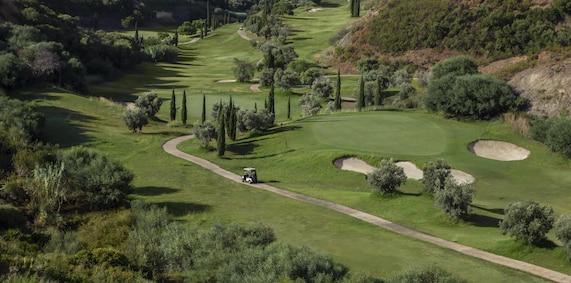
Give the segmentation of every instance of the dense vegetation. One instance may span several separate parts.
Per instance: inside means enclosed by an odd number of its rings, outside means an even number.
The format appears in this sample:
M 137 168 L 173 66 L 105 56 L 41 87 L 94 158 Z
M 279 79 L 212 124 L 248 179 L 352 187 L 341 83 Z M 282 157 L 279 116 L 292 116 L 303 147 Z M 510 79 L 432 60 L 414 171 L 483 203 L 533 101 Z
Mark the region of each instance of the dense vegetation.
M 423 48 L 444 48 L 471 52 L 496 57 L 504 57 L 537 52 L 546 47 L 554 45 L 569 46 L 571 39 L 571 29 L 568 27 L 560 28 L 556 26 L 561 22 L 571 13 L 571 5 L 569 0 L 555 0 L 551 6 L 544 8 L 534 8 L 531 1 L 514 1 L 490 0 L 478 5 L 460 4 L 456 1 L 444 0 L 407 0 L 405 1 L 391 1 L 383 7 L 379 15 L 367 24 L 366 28 L 368 32 L 362 39 L 373 48 L 377 48 L 385 52 L 398 52 Z

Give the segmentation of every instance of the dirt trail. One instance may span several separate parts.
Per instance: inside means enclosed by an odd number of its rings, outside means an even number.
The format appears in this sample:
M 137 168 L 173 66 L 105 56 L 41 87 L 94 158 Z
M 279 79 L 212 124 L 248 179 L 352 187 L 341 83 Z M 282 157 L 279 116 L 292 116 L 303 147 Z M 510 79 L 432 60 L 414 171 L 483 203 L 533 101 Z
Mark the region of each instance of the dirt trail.
M 213 163 L 204 159 L 185 153 L 176 148 L 181 143 L 194 138 L 193 134 L 176 138 L 166 142 L 163 146 L 164 151 L 174 156 L 191 162 L 201 167 L 229 180 L 273 193 L 285 197 L 330 209 L 335 211 L 371 224 L 389 231 L 418 240 L 436 245 L 440 247 L 458 252 L 462 254 L 521 271 L 555 282 L 567 283 L 571 283 L 571 276 L 532 264 L 498 255 L 443 239 L 420 232 L 400 225 L 376 216 L 343 205 L 278 188 L 265 184 L 250 184 L 242 183 L 240 176 L 224 169 Z

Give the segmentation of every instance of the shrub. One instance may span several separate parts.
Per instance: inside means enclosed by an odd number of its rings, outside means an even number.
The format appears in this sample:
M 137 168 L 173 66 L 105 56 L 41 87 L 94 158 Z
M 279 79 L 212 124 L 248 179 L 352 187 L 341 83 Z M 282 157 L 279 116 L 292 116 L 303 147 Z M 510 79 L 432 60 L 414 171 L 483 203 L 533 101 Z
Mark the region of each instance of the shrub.
M 435 204 L 446 214 L 451 218 L 455 220 L 463 218 L 469 214 L 469 209 L 473 199 L 474 191 L 472 185 L 467 185 L 457 184 L 452 177 L 448 177 L 445 182 L 444 189 L 439 189 L 434 193 L 435 199 Z
M 333 87 L 329 79 L 325 77 L 319 77 L 313 81 L 311 88 L 312 95 L 316 95 L 318 97 L 323 98 L 327 98 L 331 96 L 333 92 Z
M 157 95 L 157 94 L 150 92 L 151 93 L 146 93 L 138 97 L 135 102 L 135 105 L 144 112 L 147 117 L 153 117 L 158 113 L 163 102 Z
M 7 88 L 14 88 L 22 85 L 26 81 L 28 77 L 27 72 L 27 66 L 21 60 L 11 53 L 7 53 L 3 54 L 0 54 L 0 86 Z
M 561 242 L 565 244 L 566 243 L 571 242 L 571 214 L 565 214 L 560 216 L 554 226 L 555 235 Z
M 302 115 L 305 116 L 312 116 L 318 114 L 321 109 L 321 98 L 317 96 L 310 94 L 305 94 L 300 98 L 299 103 L 301 107 Z
M 300 82 L 299 74 L 289 69 L 286 69 L 283 73 L 280 78 L 277 82 L 278 86 L 284 90 L 288 90 L 292 88 L 294 86 L 299 84 Z
M 238 129 L 242 132 L 251 131 L 258 132 L 266 130 L 272 127 L 274 122 L 274 115 L 266 110 L 262 110 L 257 112 L 250 110 L 242 110 L 238 112 L 237 118 L 237 122 Z
M 507 234 L 519 240 L 532 244 L 537 243 L 545 239 L 546 233 L 552 228 L 554 220 L 553 209 L 549 207 L 541 205 L 535 202 L 513 202 L 506 207 L 504 219 L 500 224 L 500 228 L 504 234 Z
M 95 151 L 80 147 L 75 147 L 60 153 L 58 157 L 59 162 L 65 165 L 65 174 L 74 189 L 74 194 L 67 196 L 68 200 L 79 207 L 92 210 L 94 209 L 103 210 L 116 207 L 127 200 L 127 195 L 132 191 L 131 182 L 133 179 L 133 174 L 126 169 L 119 163 L 111 159 L 104 154 Z
M 545 143 L 552 151 L 557 152 L 562 154 L 568 158 L 571 158 L 571 118 L 565 118 L 561 117 L 553 120 L 547 132 Z
M 422 183 L 423 181 L 425 191 L 431 194 L 433 194 L 439 190 L 444 189 L 446 179 L 451 176 L 451 167 L 446 161 L 442 160 L 437 160 L 435 161 L 431 161 L 426 164 L 423 169 L 423 176 Z
M 318 78 L 323 76 L 322 70 L 320 68 L 314 67 L 312 67 L 308 69 L 301 74 L 301 82 L 307 85 L 312 85 L 315 79 L 316 80 Z
M 288 64 L 288 70 L 291 70 L 299 74 L 301 74 L 313 67 L 315 67 L 315 63 L 302 59 L 296 59 Z
M 40 135 L 44 125 L 45 117 L 29 104 L 21 101 L 0 96 L 0 132 L 5 132 L 8 143 L 16 145 L 26 144 L 38 138 Z
M 442 78 L 446 76 L 460 76 L 479 73 L 477 64 L 469 58 L 464 56 L 458 56 L 456 57 L 448 58 L 436 64 L 432 69 L 432 79 L 438 79 Z
M 133 109 L 128 109 L 124 112 L 123 117 L 123 119 L 125 123 L 129 130 L 130 130 L 134 133 L 139 132 L 137 131 L 141 132 L 143 127 L 148 124 L 148 119 L 143 110 L 139 109 L 140 108 L 137 108 Z
M 552 125 L 552 119 L 547 119 L 537 118 L 531 121 L 531 129 L 530 133 L 532 138 L 542 143 L 545 143 L 547 139 L 547 134 L 550 129 Z
M 274 69 L 270 68 L 264 68 L 261 73 L 260 76 L 260 85 L 263 86 L 267 87 L 272 85 L 274 82 Z
M 246 82 L 251 81 L 253 77 L 255 72 L 255 68 L 254 64 L 245 60 L 241 60 L 236 58 L 234 58 L 234 62 L 235 66 L 234 65 L 233 72 L 235 77 L 238 82 Z
M 412 81 L 412 75 L 410 74 L 406 68 L 403 68 L 398 70 L 393 74 L 392 79 L 392 85 L 397 86 L 410 85 Z
M 400 186 L 406 182 L 407 178 L 402 168 L 396 165 L 392 159 L 383 159 L 380 163 L 379 167 L 372 172 L 367 175 L 367 180 L 369 184 L 374 187 L 376 193 L 383 195 L 391 194 L 395 192 Z
M 130 210 L 124 209 L 125 210 L 112 211 L 91 215 L 88 220 L 79 227 L 77 231 L 78 240 L 89 249 L 109 247 L 120 248 L 127 238 L 132 225 L 134 221 L 134 217 Z
M 173 63 L 177 61 L 178 57 L 178 52 L 177 48 L 166 44 L 161 43 L 161 44 L 146 46 L 144 50 L 145 54 L 154 62 L 166 62 Z
M 195 137 L 200 141 L 201 145 L 201 147 L 206 148 L 210 147 L 209 146 L 211 141 L 216 138 L 216 128 L 212 123 L 207 121 L 208 122 L 202 123 L 198 123 L 200 122 L 195 123 L 192 129 L 192 131 Z
M 193 23 L 189 21 L 185 21 L 177 28 L 177 32 L 181 34 L 191 35 L 197 32 L 196 24 Z
M 434 266 L 424 268 L 418 269 L 412 269 L 404 272 L 388 280 L 388 282 L 393 283 L 430 283 L 463 283 L 467 281 L 457 277 L 450 273 L 438 267 Z
M 113 248 L 97 248 L 92 251 L 94 259 L 97 264 L 109 267 L 128 267 L 129 262 L 126 256 L 118 250 Z
M 401 85 L 400 83 L 401 89 L 399 92 L 399 98 L 400 100 L 404 100 L 408 99 L 416 94 L 416 89 L 409 83 L 402 83 Z
M 358 70 L 362 73 L 366 73 L 370 71 L 378 69 L 380 65 L 379 61 L 377 59 L 370 57 L 360 59 L 357 63 L 357 66 Z

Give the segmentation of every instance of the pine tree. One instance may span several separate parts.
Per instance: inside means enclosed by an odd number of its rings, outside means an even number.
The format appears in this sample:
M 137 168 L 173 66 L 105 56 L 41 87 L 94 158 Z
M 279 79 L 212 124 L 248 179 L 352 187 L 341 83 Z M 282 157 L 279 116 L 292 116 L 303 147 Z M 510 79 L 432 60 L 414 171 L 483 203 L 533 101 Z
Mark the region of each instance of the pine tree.
M 187 125 L 187 114 L 188 116 L 187 110 L 187 106 L 186 91 L 184 91 L 183 94 L 182 105 L 181 116 L 181 120 L 183 124 L 183 125 Z
M 225 128 L 225 116 L 222 112 L 224 111 L 220 111 L 219 118 L 218 132 L 217 141 L 217 148 L 218 156 L 223 156 L 225 153 L 225 135 L 226 137 Z
M 175 121 L 176 119 L 176 111 L 177 113 L 176 104 L 176 99 L 175 92 L 173 89 L 172 93 L 170 105 L 170 119 L 171 121 Z
M 340 70 L 338 69 L 337 77 L 337 81 L 335 97 L 334 106 L 335 110 L 339 110 L 338 111 L 342 109 L 341 92 L 341 83 Z
M 275 88 L 273 82 L 270 89 L 270 91 L 268 99 L 268 105 L 269 109 L 268 109 L 270 113 L 275 114 Z
M 288 120 L 291 119 L 291 94 L 288 94 L 288 98 L 287 111 L 287 118 Z
M 358 97 L 357 106 L 358 111 L 362 111 L 362 108 L 366 107 L 366 104 L 364 90 L 364 84 L 365 84 L 363 75 L 361 75 L 360 82 Z
M 201 123 L 204 124 L 206 120 L 206 99 L 204 93 L 203 95 L 202 108 Z

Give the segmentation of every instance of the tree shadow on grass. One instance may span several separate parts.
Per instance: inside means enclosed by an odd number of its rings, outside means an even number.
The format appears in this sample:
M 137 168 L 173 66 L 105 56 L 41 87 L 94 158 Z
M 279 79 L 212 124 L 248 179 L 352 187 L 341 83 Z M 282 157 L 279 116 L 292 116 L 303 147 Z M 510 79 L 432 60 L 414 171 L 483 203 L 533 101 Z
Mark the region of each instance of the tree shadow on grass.
M 247 155 L 251 154 L 254 150 L 256 148 L 260 146 L 252 141 L 250 142 L 235 143 L 227 146 L 227 150 L 235 154 L 240 155 Z
M 234 160 L 252 160 L 269 158 L 277 156 L 284 154 L 290 153 L 295 151 L 294 149 L 290 149 L 288 150 L 287 150 L 271 154 L 262 155 L 258 156 L 247 157 L 231 158 L 226 157 L 223 159 Z
M 26 225 L 27 219 L 24 213 L 18 209 L 11 206 L 5 205 L 0 205 L 0 230 L 12 228 L 22 228 Z
M 505 213 L 504 209 L 502 208 L 487 208 L 480 206 L 472 204 L 471 206 L 478 209 L 492 213 L 500 215 L 504 215 Z
M 465 221 L 475 226 L 480 227 L 499 227 L 499 226 L 501 219 L 489 216 L 479 214 L 475 214 L 473 213 L 466 217 Z
M 87 143 L 93 141 L 93 138 L 87 135 L 89 128 L 84 124 L 99 120 L 96 117 L 90 116 L 71 110 L 63 108 L 51 106 L 42 106 L 37 108 L 45 114 L 46 120 L 45 127 L 43 133 L 45 140 L 53 144 L 57 144 L 64 147 L 74 146 Z
M 139 187 L 134 189 L 133 194 L 137 195 L 146 196 L 155 196 L 159 195 L 175 193 L 179 191 L 178 189 L 169 188 L 167 187 L 162 187 L 149 186 L 145 187 Z
M 272 128 L 262 132 L 253 132 L 249 137 L 249 138 L 253 138 L 265 136 L 278 133 L 295 130 L 302 128 L 299 126 L 289 125 L 287 126 L 280 126 Z
M 319 7 L 330 8 L 335 8 L 340 7 L 340 4 L 339 3 L 329 2 L 324 1 L 319 4 Z
M 159 202 L 155 205 L 162 207 L 166 207 L 167 211 L 172 215 L 176 217 L 179 217 L 191 214 L 203 213 L 211 209 L 210 205 L 196 203 L 184 202 Z

